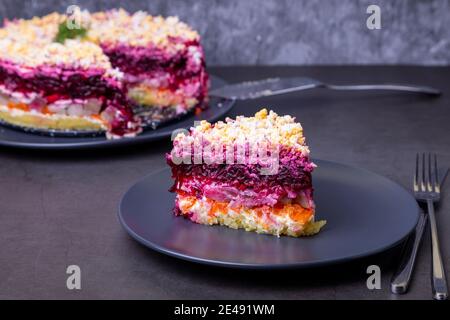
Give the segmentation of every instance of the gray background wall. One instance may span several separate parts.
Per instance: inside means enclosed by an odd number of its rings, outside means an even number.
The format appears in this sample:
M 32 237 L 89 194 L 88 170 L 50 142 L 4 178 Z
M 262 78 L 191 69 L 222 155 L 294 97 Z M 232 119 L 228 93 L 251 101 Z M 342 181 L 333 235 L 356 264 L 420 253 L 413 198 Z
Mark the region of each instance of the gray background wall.
M 44 0 L 0 0 L 0 18 L 29 17 L 55 11 L 65 12 L 68 5 L 75 4 L 90 10 L 103 10 L 108 8 L 123 7 L 130 11 L 147 10 L 153 14 L 170 15 L 177 15 L 198 30 L 202 36 L 209 65 L 252 64 L 405 64 L 446 65 L 450 64 L 450 0 L 271 0 L 190 0 L 186 1 L 176 0 L 113 0 L 109 1 L 89 0 L 82 1 Z M 366 8 L 371 4 L 378 4 L 381 8 L 382 30 L 369 30 L 366 26 L 367 13 Z

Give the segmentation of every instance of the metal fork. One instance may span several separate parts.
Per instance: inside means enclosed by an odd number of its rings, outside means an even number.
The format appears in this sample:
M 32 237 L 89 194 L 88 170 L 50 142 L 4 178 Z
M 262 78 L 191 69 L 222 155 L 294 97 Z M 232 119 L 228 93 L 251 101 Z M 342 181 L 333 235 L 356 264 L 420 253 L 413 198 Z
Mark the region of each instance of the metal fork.
M 444 300 L 448 298 L 448 292 L 444 267 L 441 256 L 434 207 L 434 203 L 440 201 L 440 188 L 436 153 L 433 155 L 423 153 L 422 155 L 416 154 L 416 169 L 414 179 L 414 193 L 417 200 L 427 204 L 428 214 L 431 232 L 432 248 L 432 286 L 434 299 L 440 300 Z

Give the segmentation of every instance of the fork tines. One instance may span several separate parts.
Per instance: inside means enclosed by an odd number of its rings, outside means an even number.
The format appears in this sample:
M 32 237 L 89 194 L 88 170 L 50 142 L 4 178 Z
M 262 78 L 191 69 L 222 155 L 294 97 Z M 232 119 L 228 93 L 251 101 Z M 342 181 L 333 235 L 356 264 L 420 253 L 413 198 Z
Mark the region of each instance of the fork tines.
M 429 153 L 417 153 L 416 158 L 416 168 L 414 178 L 414 192 L 427 192 L 438 193 L 440 192 L 439 179 L 439 175 L 437 163 L 437 155 Z

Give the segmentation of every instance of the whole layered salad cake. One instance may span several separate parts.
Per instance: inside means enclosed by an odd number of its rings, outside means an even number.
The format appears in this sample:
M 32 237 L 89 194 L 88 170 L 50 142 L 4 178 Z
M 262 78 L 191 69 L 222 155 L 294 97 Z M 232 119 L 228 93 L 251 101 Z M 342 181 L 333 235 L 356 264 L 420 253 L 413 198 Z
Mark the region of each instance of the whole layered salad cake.
M 176 193 L 175 214 L 189 219 L 194 222 L 209 225 L 219 224 L 234 228 L 239 228 L 260 233 L 294 236 L 312 235 L 318 232 L 326 221 L 314 221 L 315 209 L 311 173 L 315 166 L 310 160 L 309 149 L 305 142 L 301 125 L 291 116 L 279 116 L 274 112 L 263 109 L 251 117 L 238 116 L 235 120 L 227 118 L 225 122 L 209 123 L 205 121 L 190 129 L 189 134 L 181 133 L 175 137 L 171 153 L 167 155 L 167 162 L 171 168 L 174 181 L 171 191 Z
M 19 127 L 37 129 L 82 131 L 106 131 L 108 137 L 136 136 L 141 130 L 141 120 L 167 120 L 205 106 L 208 82 L 199 34 L 174 17 L 155 17 L 143 12 L 129 13 L 121 9 L 95 13 L 82 12 L 79 25 L 75 25 L 68 16 L 56 13 L 27 20 L 19 19 L 5 22 L 4 27 L 0 29 L 0 120 Z

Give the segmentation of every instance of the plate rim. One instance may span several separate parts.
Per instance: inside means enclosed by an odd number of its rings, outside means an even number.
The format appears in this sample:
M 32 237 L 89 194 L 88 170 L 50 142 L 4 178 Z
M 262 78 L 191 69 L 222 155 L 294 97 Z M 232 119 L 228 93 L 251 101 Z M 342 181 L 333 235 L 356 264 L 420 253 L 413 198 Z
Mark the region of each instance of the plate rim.
M 145 181 L 150 177 L 164 171 L 170 170 L 170 168 L 166 167 L 148 174 L 136 181 L 123 193 L 119 203 L 117 217 L 121 225 L 129 235 L 141 245 L 168 256 L 197 264 L 234 269 L 257 270 L 273 270 L 296 269 L 307 269 L 342 264 L 350 261 L 354 261 L 369 257 L 386 251 L 395 247 L 407 239 L 415 229 L 419 219 L 420 212 L 420 208 L 417 202 L 413 196 L 405 187 L 393 180 L 387 177 L 362 167 L 355 165 L 334 161 L 313 158 L 312 161 L 326 163 L 343 166 L 354 169 L 363 171 L 383 179 L 394 185 L 407 194 L 414 204 L 416 209 L 415 216 L 415 222 L 407 234 L 389 245 L 380 247 L 364 253 L 349 255 L 340 258 L 330 259 L 326 259 L 310 262 L 300 262 L 276 264 L 265 264 L 243 263 L 228 262 L 196 257 L 180 253 L 176 251 L 164 248 L 150 241 L 145 239 L 132 230 L 125 222 L 122 213 L 122 205 L 126 195 L 135 186 Z

